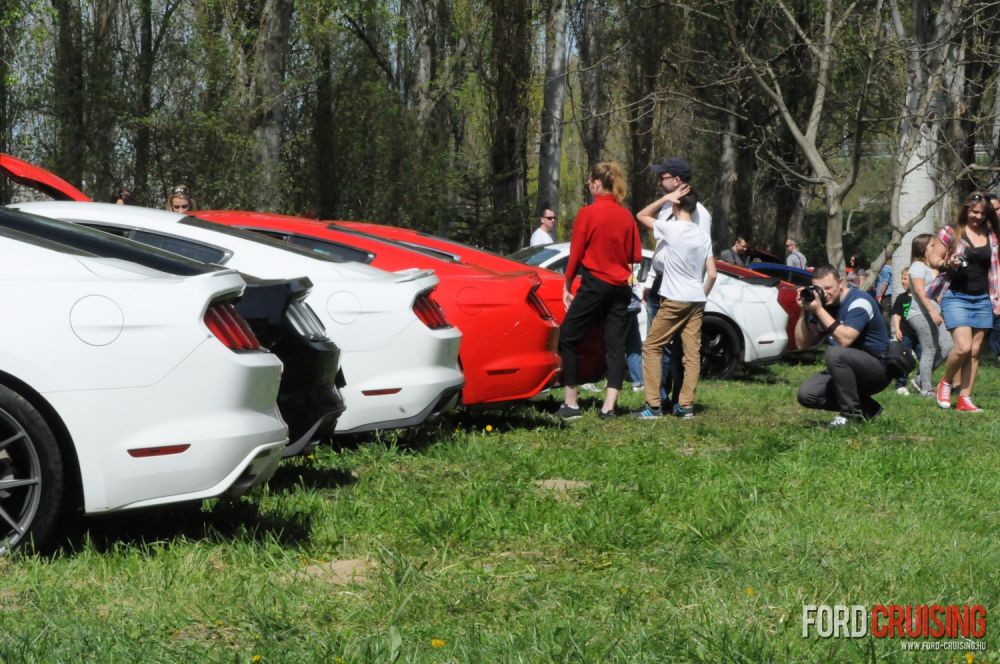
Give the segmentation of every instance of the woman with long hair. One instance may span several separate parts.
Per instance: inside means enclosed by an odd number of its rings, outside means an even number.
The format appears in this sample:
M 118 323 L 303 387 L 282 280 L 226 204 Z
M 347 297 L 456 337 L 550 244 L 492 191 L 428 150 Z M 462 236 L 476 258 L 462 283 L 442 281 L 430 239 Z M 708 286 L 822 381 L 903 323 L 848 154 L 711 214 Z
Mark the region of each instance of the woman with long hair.
M 937 234 L 938 242 L 933 244 L 928 253 L 929 265 L 944 272 L 931 289 L 940 303 L 943 320 L 952 337 L 953 349 L 947 358 L 945 371 L 935 393 L 939 407 L 946 409 L 951 407 L 952 385 L 957 376 L 961 386 L 955 409 L 964 412 L 983 412 L 971 399 L 978 368 L 980 349 L 988 331 L 993 328 L 993 316 L 1000 313 L 1000 265 L 998 261 L 998 239 L 1000 228 L 996 211 L 983 194 L 972 194 L 962 205 L 954 225 L 944 227 Z
M 627 310 L 631 297 L 632 265 L 641 261 L 641 244 L 638 230 L 631 214 L 622 204 L 627 192 L 620 166 L 614 162 L 600 162 L 589 171 L 587 184 L 594 201 L 579 211 L 573 224 L 569 260 L 566 268 L 563 299 L 568 311 L 560 330 L 559 351 L 563 363 L 562 379 L 565 389 L 564 402 L 557 415 L 566 421 L 582 416 L 577 399 L 579 378 L 577 348 L 588 329 L 603 318 L 607 359 L 607 391 L 600 413 L 603 418 L 615 417 L 615 407 L 625 374 L 625 339 L 628 321 Z M 581 283 L 575 297 L 572 293 L 573 282 L 578 273 L 582 274 Z
M 166 206 L 165 210 L 186 214 L 193 211 L 196 206 L 190 190 L 186 185 L 179 185 L 172 188 L 167 198 Z
M 927 397 L 934 396 L 932 376 L 933 371 L 952 351 L 952 339 L 944 324 L 939 305 L 927 296 L 926 289 L 935 279 L 937 271 L 928 266 L 928 254 L 933 253 L 938 242 L 934 235 L 929 233 L 915 236 L 911 244 L 911 262 L 909 269 L 910 290 L 912 295 L 912 302 L 906 319 L 912 329 L 916 332 L 921 351 L 918 376 L 914 380 L 920 394 Z

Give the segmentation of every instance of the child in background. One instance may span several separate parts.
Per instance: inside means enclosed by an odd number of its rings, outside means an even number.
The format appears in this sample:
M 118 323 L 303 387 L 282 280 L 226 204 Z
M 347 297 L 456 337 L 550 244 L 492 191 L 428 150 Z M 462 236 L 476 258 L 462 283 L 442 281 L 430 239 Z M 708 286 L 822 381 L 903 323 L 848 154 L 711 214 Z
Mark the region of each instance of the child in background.
M 912 262 L 909 268 L 909 275 L 912 286 L 912 300 L 907 322 L 919 340 L 920 354 L 919 372 L 916 381 L 919 386 L 919 393 L 926 397 L 934 397 L 932 377 L 933 371 L 952 350 L 952 339 L 944 325 L 939 305 L 928 296 L 926 291 L 936 277 L 936 273 L 928 264 L 927 256 L 938 241 L 932 234 L 922 234 L 913 238 L 911 249 Z
M 903 292 L 898 295 L 893 302 L 891 310 L 892 331 L 894 338 L 904 344 L 912 352 L 918 344 L 916 333 L 907 321 L 912 301 L 909 278 L 909 268 L 907 267 L 901 272 L 901 281 Z M 910 395 L 906 385 L 906 376 L 896 378 L 896 394 L 903 396 Z M 915 382 L 914 386 L 920 391 L 919 384 Z

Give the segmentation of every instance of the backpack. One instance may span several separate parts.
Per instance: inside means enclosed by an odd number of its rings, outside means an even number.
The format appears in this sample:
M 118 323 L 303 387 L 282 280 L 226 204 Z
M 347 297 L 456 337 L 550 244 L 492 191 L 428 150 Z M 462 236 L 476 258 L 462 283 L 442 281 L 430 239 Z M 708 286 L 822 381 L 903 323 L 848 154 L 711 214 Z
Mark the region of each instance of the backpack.
M 894 340 L 889 343 L 883 357 L 887 375 L 890 379 L 894 379 L 906 377 L 913 371 L 917 364 L 917 360 L 915 354 L 900 341 Z

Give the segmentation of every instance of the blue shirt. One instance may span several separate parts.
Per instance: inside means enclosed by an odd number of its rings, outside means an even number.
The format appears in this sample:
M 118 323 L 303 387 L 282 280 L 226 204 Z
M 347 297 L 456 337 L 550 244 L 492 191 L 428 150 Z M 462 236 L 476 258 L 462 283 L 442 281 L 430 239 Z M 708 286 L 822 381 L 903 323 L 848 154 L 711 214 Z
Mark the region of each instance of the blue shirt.
M 872 296 L 858 288 L 851 286 L 841 301 L 835 317 L 841 324 L 850 327 L 858 331 L 859 335 L 851 345 L 852 348 L 862 349 L 878 357 L 885 353 L 889 342 L 888 332 L 879 306 Z M 826 339 L 830 345 L 840 345 L 832 335 L 828 335 Z M 810 322 L 817 324 L 816 315 L 810 315 Z
M 892 268 L 888 265 L 883 265 L 876 280 L 874 288 L 876 295 L 880 293 L 883 284 L 887 284 L 887 286 L 883 297 L 890 297 L 892 294 Z

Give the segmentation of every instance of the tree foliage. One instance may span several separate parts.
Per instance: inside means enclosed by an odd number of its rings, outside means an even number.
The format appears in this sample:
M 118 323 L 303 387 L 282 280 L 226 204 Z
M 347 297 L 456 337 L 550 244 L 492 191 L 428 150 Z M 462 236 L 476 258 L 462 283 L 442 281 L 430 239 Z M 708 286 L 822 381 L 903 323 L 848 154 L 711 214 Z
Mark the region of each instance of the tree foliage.
M 873 255 L 907 228 L 898 200 L 913 176 L 913 153 L 933 164 L 935 219 L 947 218 L 949 201 L 967 191 L 994 187 L 1000 150 L 1000 3 L 989 0 L 713 0 L 695 3 L 672 0 L 239 0 L 51 0 L 0 2 L 0 148 L 48 167 L 100 200 L 116 185 L 131 186 L 141 202 L 160 207 L 171 185 L 192 185 L 200 207 L 261 209 L 380 221 L 434 231 L 504 251 L 524 243 L 542 199 L 558 200 L 563 238 L 576 211 L 586 200 L 580 184 L 590 163 L 613 158 L 625 166 L 635 209 L 657 194 L 649 165 L 667 156 L 686 156 L 694 167 L 694 186 L 715 214 L 718 248 L 738 233 L 780 253 L 785 234 L 799 235 L 814 262 L 861 251 Z M 551 56 L 559 38 L 566 40 L 565 71 Z M 924 137 L 905 150 L 908 126 Z

